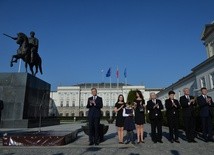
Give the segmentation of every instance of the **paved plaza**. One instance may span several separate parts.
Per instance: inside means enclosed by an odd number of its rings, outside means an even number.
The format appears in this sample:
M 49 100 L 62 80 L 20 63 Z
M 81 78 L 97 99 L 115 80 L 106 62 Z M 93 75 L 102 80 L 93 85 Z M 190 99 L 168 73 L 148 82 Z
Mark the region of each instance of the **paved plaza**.
M 214 155 L 214 143 L 210 142 L 206 143 L 199 139 L 196 139 L 197 143 L 189 143 L 185 141 L 185 137 L 183 131 L 180 131 L 180 144 L 176 143 L 170 143 L 167 138 L 168 136 L 168 128 L 163 127 L 163 144 L 159 143 L 155 144 L 151 141 L 150 132 L 150 124 L 145 124 L 145 143 L 143 144 L 118 144 L 116 129 L 115 124 L 110 124 L 109 129 L 105 137 L 105 141 L 98 146 L 88 146 L 88 136 L 81 132 L 78 135 L 78 139 L 71 143 L 67 145 L 63 146 L 50 146 L 46 147 L 38 146 L 30 146 L 26 147 L 22 146 L 2 146 L 2 141 L 0 148 L 0 154 L 3 155 L 109 155 L 113 154 L 122 155 L 142 155 L 140 154 L 147 155 L 155 155 L 153 154 L 162 155 L 204 155 L 202 154 L 210 155 Z M 78 129 L 85 124 L 81 123 L 70 123 L 68 124 L 64 124 L 56 126 L 46 127 L 41 128 L 44 131 L 48 131 L 52 130 L 57 131 L 73 131 Z M 33 129 L 1 129 L 0 132 L 1 135 L 6 132 L 23 131 L 31 131 L 38 130 L 38 127 Z M 102 122 L 106 124 L 108 122 Z

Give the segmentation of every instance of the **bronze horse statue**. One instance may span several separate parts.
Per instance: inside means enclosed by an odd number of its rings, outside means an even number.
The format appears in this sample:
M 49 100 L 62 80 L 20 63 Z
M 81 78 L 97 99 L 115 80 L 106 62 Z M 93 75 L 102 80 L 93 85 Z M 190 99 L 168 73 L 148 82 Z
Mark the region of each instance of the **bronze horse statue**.
M 7 35 L 5 36 L 7 36 L 17 41 L 15 42 L 20 45 L 17 51 L 17 54 L 12 56 L 11 62 L 10 64 L 11 68 L 15 62 L 16 64 L 18 59 L 22 59 L 25 63 L 25 68 L 27 73 L 28 72 L 27 69 L 28 65 L 29 65 L 31 73 L 34 77 L 38 73 L 38 69 L 39 69 L 41 74 L 43 74 L 42 69 L 42 60 L 38 53 L 34 53 L 33 61 L 31 61 L 31 48 L 34 46 L 29 43 L 28 38 L 24 33 L 18 33 L 17 36 L 17 38 L 11 37 Z M 34 65 L 36 69 L 34 73 Z

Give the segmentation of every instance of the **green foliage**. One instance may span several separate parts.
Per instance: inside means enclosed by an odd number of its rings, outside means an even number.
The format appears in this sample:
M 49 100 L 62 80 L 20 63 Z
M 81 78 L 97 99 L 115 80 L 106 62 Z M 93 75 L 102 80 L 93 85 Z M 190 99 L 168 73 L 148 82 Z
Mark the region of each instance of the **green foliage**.
M 136 90 L 130 90 L 127 97 L 127 103 L 129 103 L 133 104 L 134 100 L 135 102 L 136 96 Z

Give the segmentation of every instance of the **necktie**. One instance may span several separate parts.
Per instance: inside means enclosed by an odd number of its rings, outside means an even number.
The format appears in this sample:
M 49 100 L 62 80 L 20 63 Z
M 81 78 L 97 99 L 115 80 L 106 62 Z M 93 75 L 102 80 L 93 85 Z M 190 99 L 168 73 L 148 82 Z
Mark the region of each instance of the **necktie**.
M 189 100 L 190 100 L 190 97 L 188 96 L 185 97 Z

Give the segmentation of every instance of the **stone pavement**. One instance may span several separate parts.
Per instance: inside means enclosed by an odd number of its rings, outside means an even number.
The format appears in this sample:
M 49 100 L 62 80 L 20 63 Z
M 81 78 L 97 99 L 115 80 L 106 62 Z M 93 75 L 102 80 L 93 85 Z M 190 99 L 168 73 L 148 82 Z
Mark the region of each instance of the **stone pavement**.
M 210 155 L 214 155 L 214 143 L 206 143 L 199 139 L 195 140 L 199 143 L 189 143 L 185 141 L 185 137 L 183 131 L 180 132 L 180 144 L 176 143 L 171 143 L 167 140 L 168 134 L 168 128 L 163 127 L 163 144 L 159 143 L 155 144 L 151 141 L 150 132 L 150 124 L 145 124 L 145 144 L 138 144 L 134 145 L 130 144 L 126 145 L 127 144 L 118 144 L 116 129 L 115 124 L 110 124 L 109 129 L 105 137 L 105 141 L 98 146 L 88 146 L 88 137 L 82 131 L 78 135 L 78 139 L 72 143 L 64 146 L 53 146 L 49 147 L 33 146 L 28 147 L 18 146 L 17 147 L 11 146 L 0 146 L 0 155 L 109 155 L 113 154 L 120 155 L 153 155 L 155 154 L 160 155 L 204 155 L 202 154 Z M 65 124 L 56 126 L 46 127 L 42 128 L 43 131 L 51 130 L 60 131 L 60 130 L 67 131 L 73 131 L 80 128 L 84 124 L 78 123 L 73 123 L 69 124 Z M 38 129 L 19 129 L 21 130 L 25 130 L 29 131 L 36 130 Z M 9 129 L 5 129 L 0 132 L 1 134 Z M 103 122 L 106 124 L 108 122 Z

